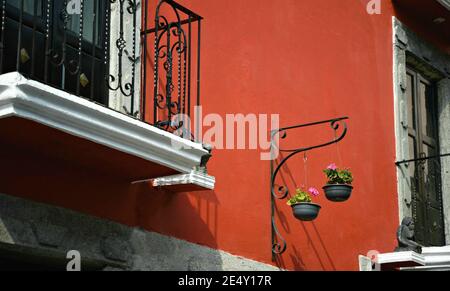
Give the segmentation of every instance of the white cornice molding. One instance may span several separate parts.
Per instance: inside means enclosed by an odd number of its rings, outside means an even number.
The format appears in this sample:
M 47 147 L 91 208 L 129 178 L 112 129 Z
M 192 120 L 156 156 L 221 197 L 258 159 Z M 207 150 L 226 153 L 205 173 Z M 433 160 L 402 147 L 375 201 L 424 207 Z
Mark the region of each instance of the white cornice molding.
M 433 269 L 440 268 L 447 269 L 450 265 L 450 246 L 445 246 L 443 247 L 424 247 L 421 254 L 411 251 L 378 254 L 375 262 L 380 265 L 387 264 L 412 262 L 417 264 L 419 267 L 409 267 L 404 269 L 422 269 L 424 270 L 428 268 Z
M 203 148 L 202 144 L 192 142 L 120 113 L 85 99 L 81 98 L 39 82 L 27 79 L 17 72 L 0 75 L 0 118 L 15 116 L 31 120 L 68 133 L 144 159 L 184 173 L 189 173 L 201 164 L 202 157 L 209 155 L 208 151 Z
M 376 262 L 377 263 L 381 265 L 386 264 L 406 262 L 413 262 L 419 265 L 425 265 L 425 258 L 421 255 L 412 251 L 406 251 L 404 252 L 396 252 L 380 254 L 377 255 Z
M 450 0 L 435 0 L 438 2 L 442 5 L 448 10 L 450 11 Z
M 196 185 L 206 189 L 210 189 L 210 190 L 214 189 L 215 182 L 215 178 L 204 173 L 194 170 L 190 172 L 192 173 L 186 174 L 174 175 L 153 179 L 152 184 L 153 187 L 159 187 L 181 185 Z

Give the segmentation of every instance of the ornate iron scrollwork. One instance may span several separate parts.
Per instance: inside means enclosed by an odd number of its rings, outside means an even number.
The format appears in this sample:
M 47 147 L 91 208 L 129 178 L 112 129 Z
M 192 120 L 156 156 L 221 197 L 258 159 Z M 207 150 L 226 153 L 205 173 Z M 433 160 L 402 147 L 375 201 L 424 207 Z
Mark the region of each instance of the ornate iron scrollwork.
M 186 105 L 186 79 L 187 47 L 186 34 L 182 26 L 181 18 L 178 10 L 171 1 L 161 0 L 158 4 L 156 11 L 155 22 L 155 35 L 154 78 L 154 102 L 155 118 L 158 114 L 162 117 L 155 121 L 155 125 L 161 128 L 174 130 L 178 128 L 182 125 L 181 121 L 177 124 L 172 124 L 172 116 L 182 113 Z M 161 14 L 161 9 L 163 4 L 167 4 L 174 13 L 176 20 L 172 22 L 165 16 Z M 161 93 L 159 87 L 160 75 L 160 70 L 161 62 L 165 73 L 165 88 Z M 177 72 L 176 80 L 177 84 L 176 89 L 174 83 L 174 66 Z M 175 100 L 173 95 L 176 91 L 177 96 Z
M 202 17 L 185 7 L 172 0 L 158 0 L 154 14 L 156 27 L 148 28 L 153 8 L 150 0 L 82 0 L 74 2 L 67 0 L 26 1 L 12 1 L 0 0 L 0 72 L 16 70 L 32 78 L 79 96 L 120 111 L 177 134 L 182 131 L 176 131 L 185 121 L 175 121 L 172 117 L 182 113 L 189 117 L 193 108 L 200 105 L 200 39 Z M 149 39 L 155 35 L 155 59 L 152 58 Z M 151 89 L 147 90 L 147 85 L 152 83 L 147 74 L 151 72 L 154 76 L 154 95 Z M 189 128 L 183 129 L 182 137 L 192 138 Z M 191 101 L 191 87 L 191 83 L 196 90 L 196 96 Z M 6 56 L 14 45 L 17 49 L 12 56 Z M 7 41 L 4 39 L 15 33 L 16 39 Z M 126 108 L 121 108 L 126 99 Z M 146 115 L 146 109 L 152 113 Z M 37 56 L 43 54 L 42 60 Z M 194 80 L 193 71 L 197 76 Z M 147 95 L 152 95 L 147 101 Z
M 77 75 L 80 71 L 80 59 L 78 60 L 73 59 L 67 60 L 67 33 L 69 20 L 74 16 L 70 15 L 67 11 L 68 2 L 65 0 L 62 9 L 59 13 L 63 26 L 63 37 L 61 45 L 61 49 L 58 53 L 55 48 L 51 48 L 47 49 L 46 53 L 49 58 L 49 62 L 52 66 L 56 68 L 65 65 L 70 75 Z M 83 27 L 84 5 L 84 0 L 80 0 L 80 20 L 78 36 L 78 55 L 80 58 L 82 47 Z M 47 9 L 47 19 L 51 18 L 50 13 L 50 9 Z M 47 27 L 47 38 L 49 31 L 49 27 Z M 51 22 L 47 21 L 47 26 L 49 26 Z
M 286 198 L 290 194 L 287 185 L 279 185 L 275 184 L 276 177 L 283 165 L 291 158 L 299 154 L 300 153 L 324 147 L 337 143 L 343 139 L 347 132 L 347 125 L 345 121 L 349 117 L 342 117 L 333 119 L 287 127 L 274 130 L 271 133 L 271 148 L 272 158 L 270 162 L 270 170 L 271 176 L 270 181 L 271 203 L 271 226 L 272 230 L 271 234 L 272 240 L 272 254 L 274 259 L 276 255 L 280 255 L 285 252 L 287 246 L 286 241 L 277 228 L 275 220 L 276 204 L 276 200 L 281 200 Z M 276 143 L 276 137 L 278 134 L 280 139 L 286 139 L 288 130 L 319 125 L 329 123 L 332 129 L 337 132 L 342 124 L 343 128 L 341 133 L 332 140 L 321 144 L 307 147 L 292 149 L 280 149 Z M 275 164 L 275 159 L 279 155 L 275 156 L 275 151 L 287 153 L 287 156 L 282 159 L 276 166 Z
M 112 4 L 118 4 L 119 10 L 119 35 L 115 42 L 115 46 L 117 50 L 118 66 L 117 75 L 109 74 L 107 82 L 109 89 L 113 91 L 120 91 L 123 96 L 127 97 L 131 97 L 131 104 L 130 115 L 137 115 L 134 109 L 135 85 L 136 64 L 139 58 L 136 55 L 136 50 L 137 42 L 136 38 L 137 18 L 137 8 L 139 4 L 134 0 L 107 0 Z M 133 24 L 131 28 L 132 38 L 132 42 L 130 46 L 126 40 L 126 32 L 130 32 L 129 28 L 125 29 L 125 21 L 126 13 L 132 16 Z M 131 80 L 128 82 L 125 81 L 124 74 L 125 61 L 129 62 L 131 66 Z

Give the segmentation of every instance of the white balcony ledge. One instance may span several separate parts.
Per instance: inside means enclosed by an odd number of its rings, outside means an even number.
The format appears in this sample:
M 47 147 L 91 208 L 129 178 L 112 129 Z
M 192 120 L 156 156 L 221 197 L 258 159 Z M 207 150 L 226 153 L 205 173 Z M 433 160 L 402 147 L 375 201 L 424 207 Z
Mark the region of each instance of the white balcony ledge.
M 435 0 L 438 2 L 442 5 L 448 10 L 450 11 L 450 0 Z
M 421 254 L 412 251 L 398 252 L 386 253 L 378 254 L 373 262 L 382 270 L 437 270 L 450 270 L 450 246 L 446 246 L 442 247 L 424 247 Z
M 183 174 L 175 175 L 153 179 L 152 182 L 153 187 L 162 187 L 166 189 L 171 190 L 175 192 L 182 192 L 186 190 L 192 190 L 193 185 L 197 186 L 197 190 L 208 189 L 214 189 L 215 182 L 215 178 L 204 173 L 197 171 L 193 171 L 188 174 Z
M 0 75 L 0 120 L 22 119 L 30 121 L 41 126 L 52 128 L 62 132 L 103 146 L 149 162 L 159 169 L 164 168 L 160 176 L 156 173 L 148 173 L 148 177 L 140 170 L 140 174 L 129 178 L 132 179 L 159 177 L 174 174 L 188 174 L 201 165 L 203 159 L 209 157 L 210 153 L 199 143 L 195 143 L 110 109 L 103 106 L 36 81 L 28 79 L 16 72 Z M 15 134 L 14 130 L 22 130 L 18 129 L 3 129 L 11 135 Z M 210 176 L 206 176 L 207 183 L 211 189 Z M 193 181 L 202 184 L 202 181 Z M 70 153 L 70 148 L 65 150 Z M 9 137 L 3 137 L 6 141 Z M 173 147 L 174 143 L 179 147 Z M 46 144 L 41 142 L 41 146 Z

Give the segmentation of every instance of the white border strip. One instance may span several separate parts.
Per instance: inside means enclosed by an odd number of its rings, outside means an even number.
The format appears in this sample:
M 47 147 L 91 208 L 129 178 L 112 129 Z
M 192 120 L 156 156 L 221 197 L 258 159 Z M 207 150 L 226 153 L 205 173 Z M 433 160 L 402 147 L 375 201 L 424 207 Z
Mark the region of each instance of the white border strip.
M 450 246 L 443 247 L 424 247 L 421 254 L 411 251 L 378 254 L 375 262 L 381 265 L 391 263 L 413 262 L 423 266 L 418 268 L 431 267 L 437 267 L 445 268 L 450 265 Z M 414 269 L 418 267 L 408 267 L 408 269 Z

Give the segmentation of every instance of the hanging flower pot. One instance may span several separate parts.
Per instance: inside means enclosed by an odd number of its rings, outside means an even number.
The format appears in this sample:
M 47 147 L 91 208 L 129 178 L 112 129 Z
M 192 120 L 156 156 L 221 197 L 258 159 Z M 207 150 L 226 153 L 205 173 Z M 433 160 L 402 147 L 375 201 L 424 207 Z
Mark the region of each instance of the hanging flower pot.
M 352 184 L 353 180 L 352 174 L 349 169 L 340 169 L 333 163 L 327 167 L 324 171 L 328 179 L 327 184 L 323 188 L 323 189 L 328 200 L 335 202 L 342 202 L 346 201 L 350 198 L 353 188 Z
M 301 189 L 296 189 L 296 195 L 288 200 L 287 204 L 292 207 L 293 215 L 298 219 L 304 221 L 311 221 L 317 218 L 318 215 L 321 208 L 321 206 L 312 202 L 311 195 L 315 196 L 319 195 L 319 191 L 316 188 L 310 187 L 307 192 Z
M 294 217 L 302 221 L 311 221 L 317 218 L 318 215 L 321 208 L 321 206 L 317 204 L 313 203 L 300 202 L 295 204 L 291 205 Z
M 331 184 L 323 186 L 323 189 L 325 193 L 326 198 L 331 201 L 336 202 L 343 202 L 349 199 L 350 198 L 353 187 L 353 186 L 345 184 Z

